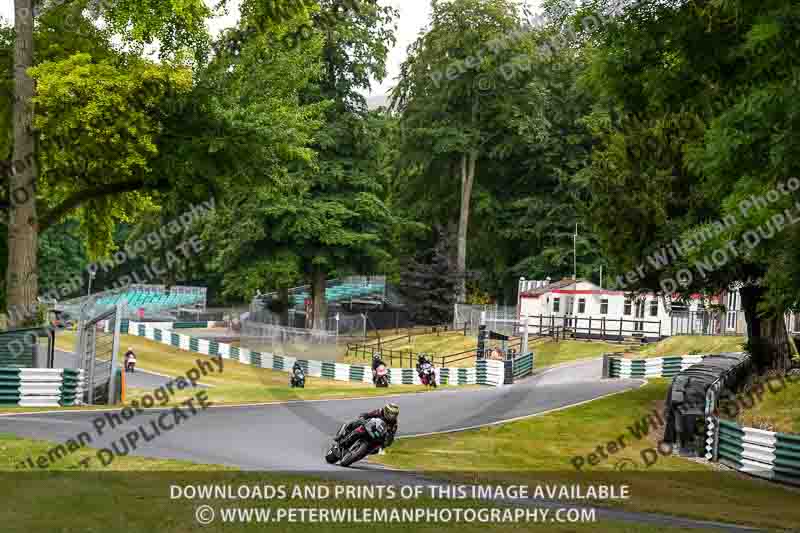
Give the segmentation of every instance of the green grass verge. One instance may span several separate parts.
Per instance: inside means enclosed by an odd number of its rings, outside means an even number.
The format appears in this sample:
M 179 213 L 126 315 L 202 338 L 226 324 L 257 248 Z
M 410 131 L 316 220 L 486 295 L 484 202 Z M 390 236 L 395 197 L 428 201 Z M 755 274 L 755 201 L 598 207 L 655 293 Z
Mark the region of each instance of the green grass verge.
M 629 428 L 653 413 L 659 401 L 665 398 L 668 385 L 667 380 L 655 380 L 645 387 L 564 410 L 503 425 L 456 433 L 401 440 L 376 461 L 398 468 L 441 472 L 451 478 L 514 483 L 548 480 L 569 483 L 625 482 L 630 485 L 631 500 L 613 503 L 629 510 L 665 513 L 690 517 L 780 528 L 800 528 L 800 493 L 780 486 L 747 478 L 738 473 L 715 471 L 705 465 L 674 456 L 661 456 L 648 468 L 642 456 L 643 451 L 657 446 L 659 436 L 656 430 L 638 440 Z M 580 455 L 585 462 L 580 471 L 574 470 L 573 460 Z M 621 435 L 625 447 L 616 444 L 614 449 L 607 443 L 618 443 Z M 598 447 L 609 457 L 602 460 Z M 590 460 L 589 453 L 598 454 Z
M 284 520 L 274 523 L 223 523 L 218 519 L 214 524 L 201 526 L 195 522 L 195 509 L 202 504 L 214 507 L 219 518 L 221 507 L 268 508 L 274 513 L 281 508 L 295 507 L 376 509 L 443 508 L 482 508 L 495 506 L 487 502 L 433 499 L 427 496 L 405 500 L 399 497 L 376 499 L 336 496 L 335 487 L 343 484 L 319 478 L 265 473 L 245 474 L 223 466 L 194 464 L 189 462 L 138 457 L 119 457 L 108 468 L 92 462 L 87 470 L 79 462 L 91 454 L 91 450 L 79 450 L 53 466 L 46 472 L 6 472 L 6 493 L 0 516 L 4 532 L 70 532 L 105 531 L 185 533 L 191 531 L 276 531 L 294 533 L 313 531 L 366 531 L 385 530 L 398 532 L 435 531 L 458 531 L 462 533 L 542 531 L 561 533 L 603 532 L 620 533 L 678 532 L 682 529 L 641 524 L 600 520 L 581 523 L 532 523 L 500 524 L 460 523 L 400 523 L 378 524 L 364 523 L 318 524 Z M 172 498 L 172 486 L 213 485 L 224 486 L 285 487 L 287 497 L 276 500 L 219 500 Z M 0 434 L 0 470 L 7 471 L 30 455 L 46 454 L 54 443 L 24 439 Z M 291 498 L 294 487 L 321 487 L 327 488 L 332 496 L 324 499 Z
M 764 386 L 764 392 L 760 395 L 753 393 L 752 396 L 744 395 L 730 408 L 735 414 L 738 410 L 737 422 L 741 425 L 771 431 L 800 434 L 800 378 L 794 377 L 792 382 L 774 380 Z
M 222 373 L 209 373 L 200 379 L 200 383 L 213 386 L 207 390 L 209 401 L 214 404 L 258 403 L 275 401 L 367 397 L 422 392 L 430 390 L 422 386 L 408 385 L 385 388 L 377 388 L 368 383 L 344 382 L 312 377 L 307 377 L 305 389 L 293 389 L 289 388 L 289 373 L 258 368 L 224 358 Z M 136 353 L 138 368 L 170 376 L 181 376 L 197 366 L 196 359 L 209 359 L 205 355 L 192 353 L 136 336 L 121 335 L 122 347 L 132 347 Z M 62 332 L 57 337 L 57 346 L 63 350 L 74 345 L 74 332 Z M 171 403 L 180 402 L 194 395 L 191 389 L 176 390 Z M 130 389 L 126 402 L 151 391 Z M 22 410 L 26 408 L 17 408 L 9 411 Z
M 535 355 L 535 368 L 544 368 L 567 362 L 601 357 L 604 353 L 620 351 L 623 347 L 620 345 L 595 341 L 564 340 L 557 342 L 551 340 L 534 342 L 531 347 Z
M 685 355 L 730 352 L 739 352 L 743 350 L 744 336 L 696 336 L 679 336 L 671 337 L 659 342 L 628 350 L 628 356 L 634 358 L 642 358 L 659 357 L 673 355 Z

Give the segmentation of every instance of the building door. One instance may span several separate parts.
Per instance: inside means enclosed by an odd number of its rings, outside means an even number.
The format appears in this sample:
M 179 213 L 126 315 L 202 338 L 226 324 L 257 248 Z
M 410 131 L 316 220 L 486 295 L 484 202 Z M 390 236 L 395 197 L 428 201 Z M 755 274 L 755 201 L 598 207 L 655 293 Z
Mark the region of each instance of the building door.
M 643 320 L 646 306 L 644 299 L 637 299 L 635 303 L 635 322 L 634 329 L 637 333 L 644 330 L 644 324 Z
M 737 318 L 738 314 L 738 291 L 731 291 L 727 293 L 726 318 L 726 328 L 730 331 L 736 329 Z

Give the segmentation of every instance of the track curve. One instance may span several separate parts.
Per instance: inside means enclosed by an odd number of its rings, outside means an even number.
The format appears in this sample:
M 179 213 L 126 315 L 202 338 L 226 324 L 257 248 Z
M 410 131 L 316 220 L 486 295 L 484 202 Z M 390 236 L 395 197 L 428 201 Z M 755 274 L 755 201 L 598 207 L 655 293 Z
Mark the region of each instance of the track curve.
M 343 480 L 390 484 L 448 485 L 412 472 L 397 471 L 365 462 L 346 468 L 328 465 L 324 460 L 324 453 L 339 425 L 363 412 L 378 407 L 390 397 L 401 409 L 398 437 L 405 438 L 435 433 L 460 431 L 534 416 L 640 387 L 647 382 L 636 379 L 601 380 L 602 360 L 591 360 L 553 368 L 511 386 L 476 390 L 447 390 L 364 399 L 314 400 L 243 406 L 223 406 L 213 407 L 146 444 L 139 445 L 132 455 L 231 466 L 250 471 L 272 471 L 284 473 L 305 473 Z M 0 432 L 64 443 L 84 430 L 93 435 L 92 448 L 110 447 L 128 432 L 155 419 L 168 408 L 149 410 L 116 429 L 97 437 L 91 422 L 98 417 L 118 413 L 119 409 L 96 411 L 64 411 L 0 415 Z M 597 518 L 694 529 L 746 532 L 759 531 L 757 528 L 657 514 L 598 508 Z M 564 502 L 541 500 L 494 501 L 511 505 L 546 507 L 562 507 Z
M 147 443 L 140 443 L 133 455 L 189 460 L 196 462 L 239 467 L 248 470 L 310 471 L 342 470 L 326 464 L 323 456 L 331 437 L 342 423 L 381 405 L 387 397 L 381 398 L 301 401 L 262 405 L 213 407 Z M 600 380 L 601 360 L 592 360 L 552 369 L 511 386 L 473 390 L 445 390 L 415 394 L 402 394 L 390 396 L 401 408 L 398 437 L 453 431 L 517 419 L 572 405 L 641 386 L 642 380 Z M 0 431 L 25 437 L 62 442 L 86 430 L 95 437 L 91 447 L 106 447 L 137 427 L 156 419 L 163 410 L 153 409 L 137 416 L 130 422 L 97 436 L 91 423 L 99 414 L 85 411 L 57 412 L 0 416 Z

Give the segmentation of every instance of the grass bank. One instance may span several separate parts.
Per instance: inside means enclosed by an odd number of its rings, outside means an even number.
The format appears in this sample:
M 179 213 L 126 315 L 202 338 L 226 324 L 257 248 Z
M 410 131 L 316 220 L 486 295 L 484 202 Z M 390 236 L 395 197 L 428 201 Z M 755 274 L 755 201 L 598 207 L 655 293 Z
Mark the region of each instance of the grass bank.
M 736 420 L 741 425 L 771 431 L 800 434 L 800 376 L 794 375 L 783 381 L 771 380 L 764 384 L 764 391 L 758 394 L 754 392 L 750 395 L 741 395 L 738 400 L 730 409 L 737 415 Z
M 397 444 L 375 460 L 393 467 L 436 472 L 454 479 L 468 479 L 475 481 L 518 483 L 545 480 L 568 483 L 628 483 L 632 497 L 626 501 L 613 503 L 630 510 L 665 513 L 689 517 L 777 528 L 800 529 L 800 493 L 735 473 L 714 470 L 709 466 L 671 455 L 660 455 L 656 450 L 663 426 L 658 417 L 657 404 L 665 398 L 668 385 L 667 380 L 655 380 L 645 387 L 564 410 L 498 426 L 450 434 L 399 440 Z
M 662 357 L 672 355 L 685 355 L 730 352 L 739 352 L 743 350 L 744 336 L 687 336 L 670 337 L 659 342 L 627 350 L 629 357 L 636 358 Z
M 210 402 L 216 404 L 233 404 L 242 403 L 383 396 L 389 394 L 425 392 L 426 388 L 422 386 L 398 386 L 380 389 L 366 383 L 344 382 L 307 376 L 305 389 L 289 388 L 289 373 L 259 368 L 224 358 L 222 372 L 211 372 L 200 378 L 200 383 L 212 386 L 207 391 Z M 208 358 L 200 354 L 195 354 L 137 336 L 121 335 L 122 347 L 132 347 L 137 355 L 137 368 L 169 376 L 183 376 L 197 365 L 196 360 Z M 57 347 L 65 350 L 74 345 L 74 332 L 64 332 L 57 336 Z M 191 389 L 178 390 L 171 399 L 173 403 L 182 401 L 195 394 Z M 152 391 L 143 389 L 129 389 L 127 401 Z
M 89 450 L 79 450 L 51 467 L 47 472 L 13 471 L 15 465 L 31 455 L 46 454 L 55 444 L 0 435 L 0 471 L 6 471 L 7 491 L 0 515 L 4 531 L 31 533 L 59 531 L 105 531 L 186 533 L 192 531 L 276 531 L 294 533 L 314 531 L 373 531 L 377 528 L 394 532 L 439 531 L 456 531 L 464 533 L 539 531 L 561 533 L 605 532 L 614 533 L 676 533 L 681 529 L 641 524 L 601 520 L 579 523 L 553 523 L 553 514 L 543 523 L 490 524 L 470 523 L 430 523 L 426 522 L 377 524 L 369 523 L 311 523 L 308 519 L 293 522 L 286 518 L 266 523 L 253 519 L 224 524 L 219 518 L 223 507 L 249 509 L 270 509 L 272 513 L 291 507 L 306 507 L 334 509 L 360 509 L 371 508 L 401 511 L 416 508 L 491 508 L 495 506 L 485 501 L 431 499 L 428 495 L 416 499 L 388 498 L 357 498 L 335 491 L 343 484 L 315 477 L 262 473 L 246 474 L 224 466 L 195 464 L 190 462 L 128 456 L 119 458 L 106 468 L 93 461 L 87 470 L 79 462 L 93 453 Z M 283 487 L 285 496 L 277 499 L 222 500 L 218 499 L 173 497 L 173 487 L 185 487 L 190 485 L 246 487 Z M 215 510 L 217 520 L 209 525 L 199 525 L 195 518 L 199 505 L 211 505 Z M 296 486 L 302 491 L 312 488 L 329 491 L 330 497 L 314 500 L 294 493 Z

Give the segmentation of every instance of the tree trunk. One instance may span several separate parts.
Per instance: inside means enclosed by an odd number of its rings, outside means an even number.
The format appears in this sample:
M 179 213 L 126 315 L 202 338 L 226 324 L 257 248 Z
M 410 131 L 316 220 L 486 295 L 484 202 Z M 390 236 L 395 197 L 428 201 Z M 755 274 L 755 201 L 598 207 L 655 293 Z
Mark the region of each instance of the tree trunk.
M 747 329 L 748 347 L 755 363 L 757 372 L 761 374 L 769 370 L 776 370 L 782 373 L 790 368 L 791 360 L 791 354 L 785 321 L 783 312 L 770 316 L 761 316 L 758 311 L 758 305 L 762 300 L 764 293 L 764 288 L 751 286 L 740 288 L 741 305 L 744 311 Z
M 468 228 L 470 208 L 477 156 L 476 151 L 461 155 L 461 200 L 457 242 L 457 258 L 456 267 L 459 276 L 457 290 L 457 302 L 462 303 L 466 301 L 466 263 Z
M 326 285 L 326 272 L 319 267 L 314 267 L 312 278 L 312 312 L 311 329 L 324 330 L 327 316 L 327 309 L 325 293 Z
M 281 305 L 280 322 L 281 326 L 289 326 L 289 287 L 283 287 L 278 290 L 278 295 Z
M 32 0 L 15 0 L 15 100 L 13 114 L 14 129 L 13 174 L 9 181 L 9 196 L 10 200 L 8 234 L 8 262 L 7 283 L 9 327 L 19 327 L 33 324 L 36 320 L 36 309 L 38 290 L 37 257 L 38 245 L 38 229 L 35 192 L 36 177 L 35 150 L 32 126 L 33 116 L 32 98 L 34 93 L 34 80 L 28 76 L 27 71 L 33 64 L 33 19 Z

